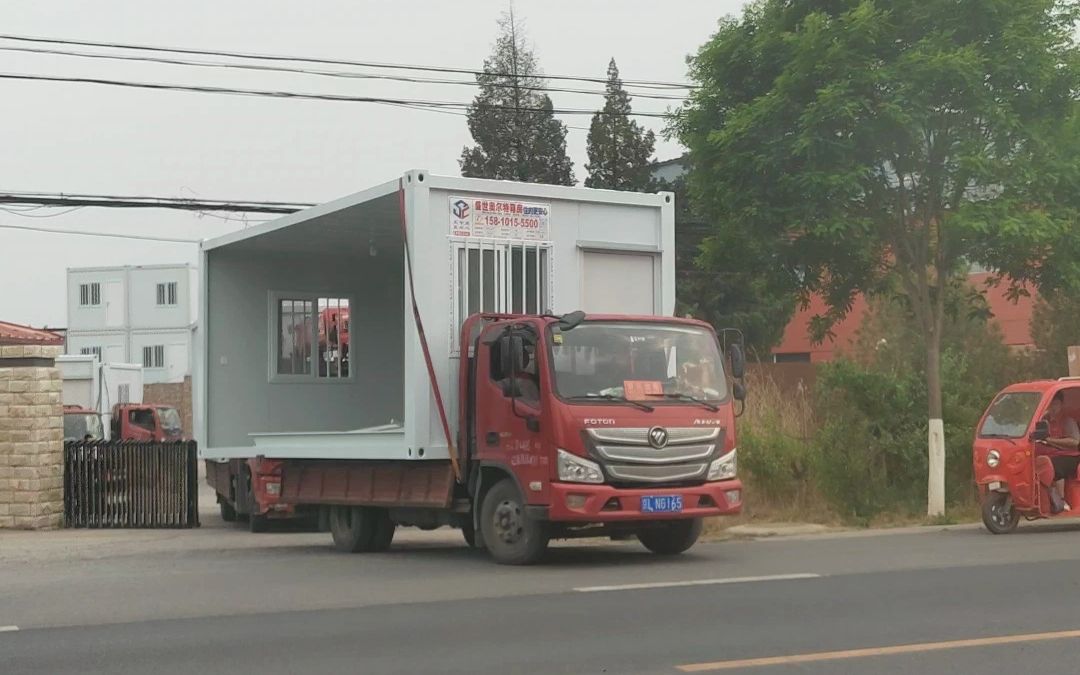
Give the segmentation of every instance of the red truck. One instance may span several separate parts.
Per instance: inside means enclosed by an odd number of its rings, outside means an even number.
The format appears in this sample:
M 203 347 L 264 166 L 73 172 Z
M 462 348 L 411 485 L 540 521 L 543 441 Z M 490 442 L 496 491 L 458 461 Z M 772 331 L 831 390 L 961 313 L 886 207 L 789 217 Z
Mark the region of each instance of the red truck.
M 680 554 L 698 540 L 704 518 L 741 512 L 743 486 L 737 477 L 735 403 L 744 399 L 742 350 L 737 344 L 727 348 L 726 360 L 713 327 L 695 320 L 654 316 L 587 315 L 576 311 L 565 316 L 488 314 L 470 316 L 462 326 L 457 398 L 458 432 L 449 461 L 325 460 L 249 458 L 207 462 L 207 480 L 216 490 L 225 521 L 246 515 L 253 531 L 262 530 L 271 519 L 315 516 L 340 550 L 351 552 L 384 551 L 390 544 L 397 526 L 459 527 L 470 545 L 486 548 L 497 563 L 528 564 L 539 560 L 551 539 L 603 536 L 618 538 L 636 536 L 646 548 L 660 554 Z
M 129 404 L 114 405 L 111 420 L 111 438 L 115 440 L 149 441 L 158 442 L 171 442 L 183 440 L 182 420 L 177 410 L 171 406 L 155 404 Z

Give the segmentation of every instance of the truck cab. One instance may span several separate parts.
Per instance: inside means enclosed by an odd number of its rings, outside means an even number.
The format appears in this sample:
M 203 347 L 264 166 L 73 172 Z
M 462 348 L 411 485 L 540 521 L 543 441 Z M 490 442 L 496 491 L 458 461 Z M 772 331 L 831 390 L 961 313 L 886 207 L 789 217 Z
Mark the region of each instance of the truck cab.
M 100 415 L 94 411 L 77 405 L 63 405 L 64 437 L 64 442 L 99 441 L 104 440 L 104 430 Z
M 171 406 L 150 404 L 117 404 L 113 409 L 111 425 L 112 439 L 119 440 L 154 442 L 174 442 L 183 440 L 183 432 L 181 419 L 177 410 Z
M 541 553 L 549 538 L 584 536 L 637 536 L 647 548 L 660 553 L 677 553 L 690 547 L 700 533 L 702 518 L 740 512 L 743 487 L 738 479 L 734 403 L 744 395 L 741 383 L 729 381 L 717 335 L 708 324 L 692 320 L 650 316 L 588 315 L 578 312 L 564 317 L 488 315 L 472 316 L 463 327 L 460 385 L 459 453 L 468 470 L 470 491 L 475 497 L 480 535 L 497 559 L 524 563 Z M 732 349 L 732 373 L 742 377 L 741 349 Z M 489 504 L 491 490 L 499 491 L 498 504 Z

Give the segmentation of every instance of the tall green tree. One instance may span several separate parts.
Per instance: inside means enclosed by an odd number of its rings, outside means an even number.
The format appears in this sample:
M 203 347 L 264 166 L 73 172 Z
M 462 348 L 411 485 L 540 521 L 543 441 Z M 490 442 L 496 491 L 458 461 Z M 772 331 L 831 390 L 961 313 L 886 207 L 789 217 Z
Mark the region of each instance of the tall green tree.
M 672 183 L 661 184 L 657 188 L 676 192 L 675 234 L 676 288 L 677 313 L 706 321 L 718 328 L 737 328 L 742 331 L 751 359 L 768 360 L 772 348 L 779 343 L 785 327 L 795 311 L 796 299 L 785 282 L 786 270 L 781 266 L 766 268 L 748 265 L 739 257 L 745 253 L 741 246 L 718 240 L 714 234 L 716 228 L 694 209 L 687 192 L 686 179 L 680 178 Z
M 692 160 L 691 193 L 719 227 L 717 238 L 743 247 L 745 260 L 766 268 L 779 264 L 791 270 L 792 290 L 805 300 L 817 292 L 831 308 L 813 323 L 819 339 L 848 311 L 857 292 L 876 293 L 887 280 L 901 285 L 912 317 L 924 335 L 928 418 L 928 513 L 937 515 L 945 510 L 941 338 L 946 312 L 946 289 L 971 261 L 993 268 L 1011 287 L 1027 282 L 1043 289 L 1076 285 L 1080 274 L 1080 236 L 1075 205 L 1080 168 L 1073 113 L 1078 81 L 1075 35 L 1077 0 L 757 0 L 738 18 L 727 20 L 691 60 L 691 74 L 698 84 L 675 126 Z
M 575 184 L 571 161 L 566 152 L 566 126 L 554 116 L 552 101 L 544 91 L 544 79 L 540 76 L 536 58 L 511 10 L 499 22 L 500 32 L 491 55 L 484 63 L 483 72 L 475 76 L 480 90 L 467 112 L 469 129 L 476 145 L 464 149 L 459 163 L 463 176 L 565 185 Z
M 623 85 L 615 60 L 611 59 L 608 67 L 604 108 L 593 116 L 587 140 L 588 162 L 585 167 L 589 174 L 585 181 L 585 187 L 631 191 L 647 191 L 655 187 L 651 175 L 651 160 L 655 146 L 655 134 L 632 119 L 631 98 Z

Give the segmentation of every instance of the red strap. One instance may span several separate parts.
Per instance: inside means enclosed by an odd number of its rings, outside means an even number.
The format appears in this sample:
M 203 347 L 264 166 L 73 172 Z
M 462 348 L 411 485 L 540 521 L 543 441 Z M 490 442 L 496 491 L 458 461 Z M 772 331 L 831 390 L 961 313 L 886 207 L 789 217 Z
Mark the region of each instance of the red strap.
M 412 308 L 414 319 L 421 345 L 430 382 L 443 429 L 446 438 L 451 465 L 456 479 L 461 482 L 461 474 L 457 456 L 440 390 L 418 306 L 415 293 L 410 249 L 408 241 L 404 185 L 403 180 L 399 180 L 399 203 L 401 230 L 406 259 L 406 270 L 408 277 Z

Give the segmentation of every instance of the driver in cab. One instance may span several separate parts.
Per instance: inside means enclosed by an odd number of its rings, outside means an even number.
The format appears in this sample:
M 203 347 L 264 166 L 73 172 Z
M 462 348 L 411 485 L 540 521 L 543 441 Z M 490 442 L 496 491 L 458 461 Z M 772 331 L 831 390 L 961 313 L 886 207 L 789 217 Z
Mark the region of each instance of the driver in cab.
M 1044 418 L 1049 427 L 1049 436 L 1042 442 L 1054 449 L 1075 453 L 1080 449 L 1080 428 L 1075 419 L 1068 415 L 1064 408 L 1065 402 L 1064 391 L 1059 391 L 1054 396 Z M 1080 463 L 1080 455 L 1054 455 L 1050 457 L 1054 470 L 1054 486 L 1052 492 L 1052 502 L 1055 506 L 1054 511 L 1060 511 L 1058 505 L 1065 510 L 1071 510 L 1070 506 L 1064 499 L 1064 479 L 1077 476 L 1077 468 Z

